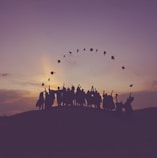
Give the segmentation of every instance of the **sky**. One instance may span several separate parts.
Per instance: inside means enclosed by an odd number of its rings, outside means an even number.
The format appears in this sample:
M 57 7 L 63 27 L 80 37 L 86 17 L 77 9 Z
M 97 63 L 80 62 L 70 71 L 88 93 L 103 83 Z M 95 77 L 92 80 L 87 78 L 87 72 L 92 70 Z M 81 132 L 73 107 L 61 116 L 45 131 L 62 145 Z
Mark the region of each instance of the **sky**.
M 7 115 L 19 112 L 36 109 L 35 104 L 38 98 L 39 92 L 44 90 L 40 83 L 44 82 L 46 86 L 50 85 L 53 90 L 60 86 L 70 87 L 73 85 L 78 86 L 79 84 L 86 90 L 90 89 L 92 85 L 101 93 L 104 91 L 110 94 L 113 89 L 115 94 L 118 93 L 121 101 L 125 101 L 131 91 L 135 99 L 133 106 L 134 109 L 138 109 L 150 107 L 157 107 L 157 61 L 157 22 L 156 18 L 157 12 L 156 8 L 157 4 L 156 0 L 64 0 L 0 0 L 0 92 L 0 115 Z M 51 71 L 55 71 L 54 75 L 49 74 Z M 111 56 L 115 56 L 115 60 L 111 60 Z M 130 83 L 135 86 L 129 87 Z M 123 71 L 122 66 L 126 66 Z M 93 51 L 89 50 L 93 47 Z M 60 63 L 56 62 L 60 59 Z M 69 51 L 73 52 L 70 55 Z M 104 50 L 106 53 L 104 56 Z

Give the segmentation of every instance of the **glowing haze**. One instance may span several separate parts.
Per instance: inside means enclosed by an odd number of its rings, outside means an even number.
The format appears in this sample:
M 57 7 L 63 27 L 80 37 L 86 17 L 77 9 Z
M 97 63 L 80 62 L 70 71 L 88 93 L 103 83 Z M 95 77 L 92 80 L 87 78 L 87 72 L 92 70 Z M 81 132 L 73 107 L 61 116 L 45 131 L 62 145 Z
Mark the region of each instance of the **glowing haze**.
M 92 85 L 100 92 L 104 90 L 109 93 L 113 90 L 120 95 L 124 102 L 126 98 L 122 95 L 132 92 L 135 97 L 133 108 L 143 108 L 153 106 L 157 106 L 157 75 L 156 71 L 157 63 L 157 44 L 157 22 L 156 18 L 157 12 L 156 8 L 157 2 L 152 0 L 78 0 L 1 0 L 0 3 L 0 93 L 0 115 L 9 114 L 27 110 L 35 109 L 35 102 L 38 97 L 38 93 L 43 90 L 41 83 L 43 82 L 47 85 L 51 84 L 51 88 L 55 88 L 64 84 L 68 87 L 79 84 L 86 90 L 90 89 Z M 50 71 L 55 71 L 54 75 L 50 75 Z M 111 60 L 111 56 L 115 56 L 115 60 Z M 130 84 L 135 84 L 131 89 L 129 86 Z M 56 61 L 61 59 L 61 64 Z M 102 54 L 106 50 L 106 55 Z M 126 66 L 123 71 L 122 66 Z M 95 50 L 90 51 L 91 47 Z M 77 48 L 80 51 L 77 53 Z M 73 52 L 70 55 L 69 51 Z

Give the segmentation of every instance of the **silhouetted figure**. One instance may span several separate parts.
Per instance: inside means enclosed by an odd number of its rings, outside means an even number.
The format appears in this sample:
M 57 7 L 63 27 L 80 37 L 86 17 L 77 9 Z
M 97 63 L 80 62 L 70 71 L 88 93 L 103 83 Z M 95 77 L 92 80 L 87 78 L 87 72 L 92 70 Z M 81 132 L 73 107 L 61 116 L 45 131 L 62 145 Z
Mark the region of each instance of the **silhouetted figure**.
M 94 94 L 94 104 L 96 108 L 100 108 L 101 100 L 102 102 L 101 95 L 98 93 L 100 92 L 95 91 Z
M 123 103 L 118 101 L 118 94 L 116 94 L 115 98 L 116 96 L 116 112 L 120 114 L 124 111 L 122 111 L 123 107 Z
M 66 88 L 68 89 L 65 91 L 65 105 L 68 106 L 72 105 L 72 99 L 73 101 L 71 92 L 70 88 Z
M 64 85 L 63 84 L 62 93 L 62 103 L 61 103 L 64 107 L 66 104 L 66 89 Z
M 85 93 L 83 88 L 82 90 L 80 86 L 77 87 L 75 98 L 76 96 L 76 106 L 84 106 L 85 104 Z
M 94 86 L 92 84 L 91 91 L 92 92 L 94 92 Z
M 132 101 L 133 103 L 134 97 L 131 96 L 131 93 L 130 95 L 127 99 L 126 103 L 124 104 L 125 112 L 128 114 L 132 112 L 133 112 L 133 110 L 131 105 Z
M 111 91 L 111 95 L 108 95 L 106 92 L 106 95 L 103 91 L 103 107 L 105 111 L 111 111 L 116 108 L 115 107 L 113 100 L 112 93 Z
M 87 102 L 87 106 L 91 107 L 92 105 L 91 94 L 92 93 L 88 90 L 85 96 Z
M 62 98 L 62 91 L 59 86 L 58 89 L 56 92 L 57 98 L 57 102 L 58 106 L 61 106 Z
M 44 93 L 42 92 L 40 92 L 38 102 L 37 100 L 36 107 L 39 107 L 39 110 L 43 110 L 44 108 Z
M 52 107 L 54 105 L 55 97 L 55 91 L 50 89 L 50 86 L 49 89 L 49 95 L 50 99 L 49 97 L 50 106 Z
M 76 105 L 75 94 L 75 88 L 72 84 L 71 91 L 71 96 L 72 102 L 72 106 Z
M 46 90 L 45 93 L 45 109 L 46 111 L 51 109 L 51 104 L 50 99 L 51 99 L 49 94 Z
M 81 91 L 80 86 L 78 86 L 76 92 L 75 96 L 76 102 L 76 106 L 80 106 L 81 102 L 80 104 L 80 95 Z
M 105 107 L 107 95 L 107 92 L 106 94 L 104 90 L 103 92 L 103 100 L 102 101 L 103 109 L 106 110 Z

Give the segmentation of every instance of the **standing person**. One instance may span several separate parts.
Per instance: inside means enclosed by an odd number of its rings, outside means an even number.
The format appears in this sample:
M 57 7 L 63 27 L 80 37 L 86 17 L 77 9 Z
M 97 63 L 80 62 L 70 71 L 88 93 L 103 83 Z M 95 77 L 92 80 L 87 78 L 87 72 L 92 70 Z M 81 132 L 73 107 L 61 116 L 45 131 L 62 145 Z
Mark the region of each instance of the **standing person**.
M 134 97 L 131 96 L 131 92 L 130 95 L 127 99 L 126 103 L 124 105 L 125 111 L 128 115 L 129 114 L 132 112 L 133 112 L 133 110 L 131 105 L 132 101 L 133 103 Z
M 123 107 L 123 103 L 118 101 L 118 94 L 115 95 L 116 102 L 115 106 L 116 104 L 116 112 L 120 114 L 124 111 L 122 111 Z
M 73 107 L 76 103 L 75 98 L 75 88 L 72 84 L 71 91 L 71 96 L 72 102 L 71 103 Z
M 44 93 L 42 92 L 40 92 L 38 102 L 37 100 L 36 106 L 39 107 L 39 110 L 44 110 Z
M 103 108 L 106 112 L 107 110 L 108 97 L 107 92 L 106 94 L 104 90 L 103 93 Z
M 50 86 L 49 89 L 49 103 L 51 105 L 49 105 L 51 109 L 53 105 L 54 105 L 55 97 L 55 91 L 50 89 Z
M 51 104 L 50 99 L 50 95 L 46 90 L 45 93 L 45 110 L 47 110 L 45 111 L 50 110 Z
M 58 90 L 56 92 L 57 98 L 57 102 L 58 106 L 61 106 L 62 98 L 62 91 L 58 85 Z
M 100 105 L 102 101 L 102 100 L 101 96 L 99 92 L 95 91 L 94 98 L 95 107 L 100 109 Z

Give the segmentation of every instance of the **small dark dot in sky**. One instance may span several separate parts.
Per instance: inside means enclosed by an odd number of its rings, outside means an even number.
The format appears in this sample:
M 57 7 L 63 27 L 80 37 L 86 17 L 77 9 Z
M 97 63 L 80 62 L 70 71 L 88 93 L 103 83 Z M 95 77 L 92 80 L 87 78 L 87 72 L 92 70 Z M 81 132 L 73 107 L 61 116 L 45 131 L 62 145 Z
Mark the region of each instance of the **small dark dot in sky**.
M 55 74 L 54 73 L 54 71 L 51 71 L 51 75 Z
M 77 54 L 79 51 L 79 49 L 77 49 Z
M 111 59 L 114 60 L 116 58 L 113 56 L 111 56 Z
M 96 49 L 96 52 L 98 52 L 98 49 Z
M 133 84 L 130 84 L 130 87 L 133 87 Z
M 69 50 L 69 54 L 72 54 L 71 50 L 70 52 Z
M 48 81 L 50 81 L 50 78 L 48 78 Z
M 87 49 L 84 48 L 83 50 L 85 51 Z
M 106 55 L 106 51 L 104 51 L 104 55 Z
M 63 57 L 65 58 L 67 56 L 64 55 Z
M 90 48 L 90 51 L 93 51 L 93 48 Z
M 43 86 L 46 84 L 42 83 L 42 87 Z
M 123 65 L 122 67 L 123 71 L 125 68 Z
M 62 61 L 60 60 L 56 61 L 59 63 Z

